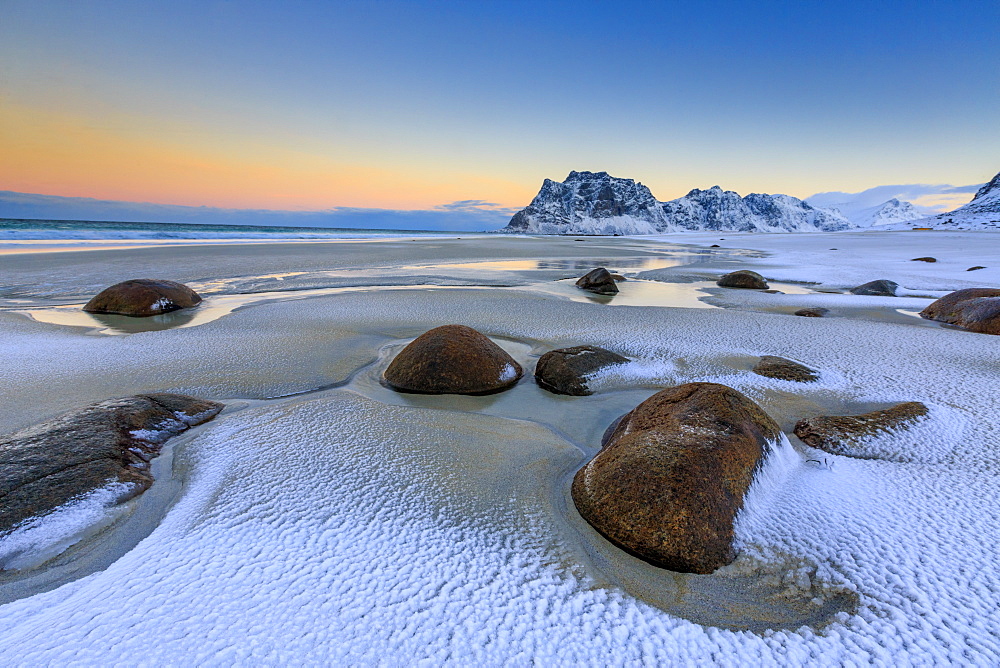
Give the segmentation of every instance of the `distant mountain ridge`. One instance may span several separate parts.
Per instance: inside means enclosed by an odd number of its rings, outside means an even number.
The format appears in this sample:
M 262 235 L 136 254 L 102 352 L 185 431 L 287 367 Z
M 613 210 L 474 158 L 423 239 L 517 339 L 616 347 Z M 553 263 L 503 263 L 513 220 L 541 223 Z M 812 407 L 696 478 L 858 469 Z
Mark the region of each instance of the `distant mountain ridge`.
M 647 187 L 631 179 L 612 177 L 606 172 L 571 171 L 563 183 L 545 179 L 539 192 L 529 205 L 514 215 L 502 232 L 552 234 L 649 234 L 690 231 L 802 232 L 835 231 L 850 229 L 856 226 L 836 211 L 815 208 L 797 198 L 785 195 L 751 194 L 744 197 L 716 186 L 706 190 L 694 189 L 683 197 L 667 202 L 658 202 Z
M 970 230 L 993 230 L 1000 231 L 1000 172 L 978 190 L 970 202 L 949 212 L 912 222 L 913 227 L 927 227 L 939 229 Z

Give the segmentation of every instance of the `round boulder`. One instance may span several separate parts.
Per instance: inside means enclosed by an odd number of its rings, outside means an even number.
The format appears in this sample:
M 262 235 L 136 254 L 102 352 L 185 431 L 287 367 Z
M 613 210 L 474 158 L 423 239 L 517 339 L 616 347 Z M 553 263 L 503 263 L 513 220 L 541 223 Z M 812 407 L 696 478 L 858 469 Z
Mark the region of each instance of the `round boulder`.
M 996 335 L 1000 333 L 1000 289 L 992 288 L 970 288 L 953 292 L 933 302 L 920 313 L 921 317 L 942 322 L 974 332 Z
M 582 289 L 599 294 L 606 295 L 613 295 L 618 293 L 619 291 L 613 276 L 607 269 L 600 267 L 589 272 L 577 280 L 576 286 Z
M 592 394 L 587 383 L 587 376 L 604 367 L 629 362 L 627 358 L 597 346 L 577 346 L 548 352 L 539 357 L 535 370 L 535 380 L 540 387 L 552 393 L 575 396 L 583 396 Z
M 876 296 L 895 296 L 898 288 L 898 284 L 890 280 L 880 279 L 863 284 L 849 290 L 854 295 Z
M 488 394 L 503 391 L 515 385 L 524 373 L 521 366 L 505 351 L 483 334 L 474 329 L 461 325 L 446 325 L 427 331 L 409 344 L 395 357 L 384 372 L 385 382 L 394 389 L 405 392 L 432 394 L 464 394 L 469 395 Z
M 201 296 L 184 284 L 168 280 L 146 279 L 133 279 L 116 284 L 105 289 L 92 298 L 83 308 L 85 312 L 115 314 L 139 317 L 153 316 L 195 306 L 202 301 Z
M 752 369 L 753 373 L 766 377 L 797 382 L 815 382 L 819 377 L 817 372 L 799 363 L 781 357 L 765 355 L 761 357 L 757 365 Z
M 574 475 L 572 497 L 582 517 L 614 545 L 654 565 L 676 571 L 707 574 L 735 559 L 734 522 L 755 475 L 774 444 L 782 437 L 778 426 L 757 404 L 733 388 L 711 383 L 688 383 L 658 392 L 622 418 L 599 453 Z
M 726 274 L 717 280 L 717 285 L 723 287 L 757 289 L 768 289 L 769 287 L 764 277 L 754 271 L 746 270 L 740 270 Z

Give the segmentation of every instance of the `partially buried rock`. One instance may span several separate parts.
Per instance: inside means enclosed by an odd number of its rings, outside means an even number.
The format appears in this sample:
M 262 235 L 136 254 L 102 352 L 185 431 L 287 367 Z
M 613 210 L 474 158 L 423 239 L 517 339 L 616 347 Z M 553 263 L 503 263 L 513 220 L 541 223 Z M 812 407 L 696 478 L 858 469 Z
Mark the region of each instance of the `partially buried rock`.
M 602 368 L 613 365 L 628 362 L 628 359 L 611 351 L 595 346 L 578 346 L 547 352 L 540 357 L 535 367 L 535 379 L 537 384 L 545 390 L 558 394 L 577 396 L 583 396 L 592 394 L 587 382 L 587 377 Z
M 757 365 L 752 369 L 753 373 L 763 376 L 777 379 L 798 382 L 815 382 L 819 377 L 818 373 L 814 370 L 797 362 L 776 356 L 765 355 L 761 357 Z
M 740 270 L 726 274 L 717 280 L 717 285 L 723 287 L 757 289 L 768 289 L 769 287 L 764 277 L 757 273 L 749 270 Z
M 142 317 L 157 315 L 195 306 L 203 300 L 194 290 L 181 283 L 167 280 L 135 279 L 122 282 L 105 289 L 95 296 L 84 306 L 83 310 L 92 313 L 103 313 Z
M 974 271 L 983 269 L 987 268 L 984 266 L 974 266 L 969 268 L 965 271 Z
M 145 394 L 102 402 L 67 414 L 0 439 L 0 534 L 34 516 L 41 515 L 97 489 L 112 486 L 119 503 L 146 491 L 153 481 L 148 461 L 158 453 L 166 440 L 192 426 L 210 420 L 222 410 L 223 404 L 178 394 Z
M 970 288 L 953 292 L 933 302 L 920 313 L 921 317 L 942 322 L 974 332 L 996 335 L 1000 334 L 1000 289 L 992 288 Z
M 929 263 L 933 263 L 937 262 L 936 258 L 928 256 L 926 257 L 913 258 L 911 261 L 920 261 Z
M 895 296 L 898 288 L 898 284 L 890 280 L 880 279 L 863 284 L 849 290 L 854 295 L 876 296 Z
M 385 382 L 396 390 L 415 393 L 438 394 L 487 394 L 505 390 L 517 383 L 523 372 L 521 366 L 505 351 L 483 334 L 472 328 L 461 325 L 445 325 L 426 332 L 406 346 L 389 365 L 384 373 Z
M 598 294 L 609 295 L 617 294 L 619 290 L 612 275 L 604 267 L 599 267 L 589 272 L 577 280 L 576 286 L 582 289 L 590 291 Z
M 806 444 L 833 454 L 852 456 L 866 458 L 858 449 L 862 441 L 881 432 L 887 432 L 909 426 L 928 413 L 927 406 L 918 402 L 905 402 L 888 409 L 880 410 L 854 416 L 821 416 L 801 420 L 794 426 L 794 433 Z
M 708 574 L 734 560 L 734 521 L 755 476 L 772 447 L 782 437 L 778 426 L 756 403 L 732 388 L 712 383 L 690 383 L 666 389 L 651 397 L 622 418 L 599 453 L 574 476 L 571 496 L 582 517 L 613 544 L 657 566 L 675 571 Z
M 794 315 L 804 317 L 822 317 L 829 313 L 829 309 L 818 307 L 802 308 L 794 312 Z

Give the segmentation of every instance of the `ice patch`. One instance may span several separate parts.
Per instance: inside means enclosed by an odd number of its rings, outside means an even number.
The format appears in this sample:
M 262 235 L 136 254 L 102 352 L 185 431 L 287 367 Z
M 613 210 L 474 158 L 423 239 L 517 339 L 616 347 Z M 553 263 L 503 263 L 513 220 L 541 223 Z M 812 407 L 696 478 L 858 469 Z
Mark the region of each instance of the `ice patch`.
M 116 482 L 93 491 L 63 505 L 49 514 L 31 518 L 0 537 L 0 571 L 11 569 L 16 570 L 34 567 L 59 554 L 89 534 L 112 523 L 119 514 L 113 506 L 134 488 L 131 484 Z
M 512 380 L 517 377 L 517 372 L 515 368 L 511 364 L 507 363 L 504 368 L 501 372 L 499 378 L 500 382 L 508 382 Z

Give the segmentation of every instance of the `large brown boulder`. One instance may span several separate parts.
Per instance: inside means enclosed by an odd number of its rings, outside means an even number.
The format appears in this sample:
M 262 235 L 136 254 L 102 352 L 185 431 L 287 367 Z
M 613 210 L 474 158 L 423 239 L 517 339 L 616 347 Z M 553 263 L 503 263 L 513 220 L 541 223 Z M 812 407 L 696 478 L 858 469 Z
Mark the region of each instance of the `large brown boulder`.
M 768 289 L 769 287 L 763 276 L 756 272 L 748 270 L 739 270 L 724 275 L 717 280 L 717 285 L 723 287 L 757 289 Z
M 85 305 L 82 310 L 93 313 L 103 313 L 142 317 L 157 315 L 181 309 L 194 307 L 203 300 L 194 290 L 181 283 L 167 280 L 143 279 L 134 279 L 113 285 L 100 292 Z
M 1000 334 L 1000 289 L 992 288 L 971 288 L 953 292 L 937 300 L 928 306 L 920 313 L 921 317 L 942 322 L 975 332 L 990 334 Z
M 167 439 L 195 425 L 211 419 L 223 409 L 223 404 L 178 394 L 147 394 L 106 401 L 67 414 L 0 439 L 0 534 L 29 518 L 49 512 L 61 505 L 96 489 L 115 483 L 122 483 L 119 501 L 134 497 L 149 487 L 153 482 L 148 463 Z
M 885 279 L 878 279 L 850 289 L 850 293 L 857 295 L 874 296 L 895 296 L 899 286 L 896 282 Z
M 777 379 L 798 382 L 813 382 L 819 379 L 819 374 L 814 370 L 804 365 L 782 357 L 765 355 L 761 357 L 757 365 L 752 369 L 753 373 L 763 376 Z
M 794 426 L 794 433 L 805 443 L 811 446 L 835 454 L 869 459 L 859 447 L 864 440 L 881 432 L 887 432 L 909 426 L 928 413 L 927 407 L 919 402 L 905 402 L 890 408 L 853 416 L 820 416 L 801 420 Z
M 734 521 L 757 471 L 772 446 L 782 436 L 778 426 L 757 404 L 733 388 L 711 383 L 687 383 L 657 393 L 622 418 L 599 453 L 574 476 L 571 495 L 582 517 L 616 546 L 655 565 L 675 571 L 708 574 L 734 560 Z
M 587 383 L 587 376 L 604 367 L 628 362 L 628 359 L 618 354 L 596 346 L 578 346 L 547 352 L 540 357 L 535 367 L 535 380 L 540 387 L 553 393 L 576 396 L 592 395 Z
M 612 295 L 617 294 L 619 290 L 612 274 L 602 267 L 599 267 L 587 273 L 576 281 L 576 286 L 582 289 L 599 294 L 606 295 Z
M 505 390 L 517 383 L 523 373 L 521 366 L 506 352 L 487 337 L 474 329 L 461 325 L 446 325 L 429 330 L 407 345 L 393 360 L 384 372 L 385 382 L 394 389 L 406 392 L 434 394 L 487 394 Z

